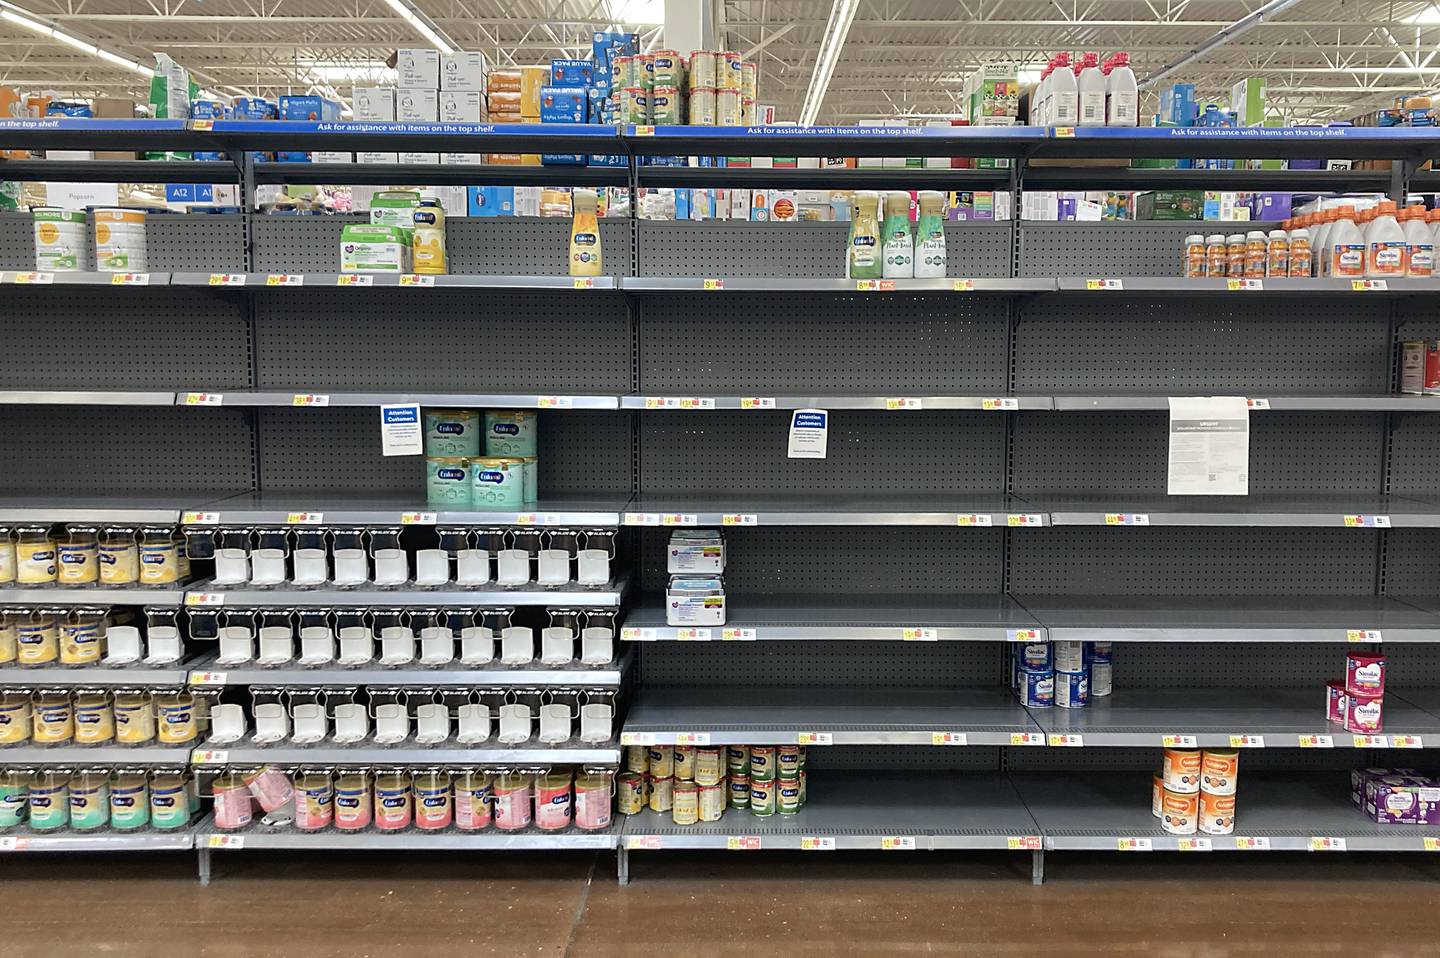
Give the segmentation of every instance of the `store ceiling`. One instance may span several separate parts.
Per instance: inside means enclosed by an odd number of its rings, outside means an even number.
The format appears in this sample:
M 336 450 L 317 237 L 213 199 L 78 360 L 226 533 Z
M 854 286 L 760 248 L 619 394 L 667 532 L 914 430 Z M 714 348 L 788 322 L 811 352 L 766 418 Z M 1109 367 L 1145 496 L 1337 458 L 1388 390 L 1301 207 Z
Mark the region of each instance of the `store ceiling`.
M 1190 53 L 1263 4 L 1262 0 L 1094 0 L 860 0 L 818 117 L 819 123 L 892 116 L 929 117 L 954 114 L 966 73 L 984 61 L 1014 60 L 1038 69 L 1054 50 L 1130 51 L 1137 76 L 1142 79 Z M 425 45 L 419 34 L 382 0 L 6 0 L 0 8 L 31 13 L 51 26 L 111 52 L 150 64 L 153 52 L 169 53 L 218 93 L 276 94 L 330 88 L 348 96 L 349 86 L 387 78 L 382 61 L 398 46 Z M 1401 94 L 1440 90 L 1440 3 L 1373 0 L 1301 0 L 1209 52 L 1171 78 L 1196 82 L 1203 98 L 1226 99 L 1232 81 L 1261 74 L 1269 79 L 1270 100 L 1294 120 L 1344 119 L 1385 105 Z M 644 19 L 664 4 L 654 0 L 412 0 L 414 6 L 460 47 L 485 51 L 496 63 L 531 63 L 588 52 L 590 32 L 611 25 L 613 15 Z M 724 47 L 750 53 L 761 64 L 761 102 L 775 104 L 781 120 L 799 116 L 832 8 L 832 0 L 717 0 Z M 129 95 L 145 99 L 145 77 L 0 18 L 0 84 L 77 95 Z M 664 46 L 658 25 L 636 24 L 649 48 Z

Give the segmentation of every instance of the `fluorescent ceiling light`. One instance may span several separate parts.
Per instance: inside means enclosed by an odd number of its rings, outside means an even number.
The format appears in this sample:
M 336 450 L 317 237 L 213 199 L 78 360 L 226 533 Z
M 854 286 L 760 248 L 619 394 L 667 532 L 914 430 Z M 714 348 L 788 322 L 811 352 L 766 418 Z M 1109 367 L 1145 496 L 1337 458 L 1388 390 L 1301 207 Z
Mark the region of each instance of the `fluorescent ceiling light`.
M 826 92 L 858 7 L 858 0 L 834 0 L 831 12 L 799 119 L 800 126 L 813 125 Z
M 1427 5 L 1424 9 L 1408 17 L 1402 18 L 1401 22 L 1416 25 L 1440 25 L 1440 9 L 1433 3 Z
M 113 65 L 128 69 L 146 76 L 154 76 L 153 70 L 131 59 L 101 48 L 87 41 L 51 27 L 40 21 L 32 18 L 19 8 L 7 3 L 0 10 L 0 20 L 12 23 L 96 57 Z
M 386 4 L 432 45 L 443 54 L 448 55 L 456 52 L 435 30 L 431 25 L 424 20 L 403 0 L 385 0 Z
M 98 53 L 98 47 L 94 45 L 64 33 L 58 30 L 51 30 L 52 36 L 58 41 L 89 54 L 94 55 Z
M 661 24 L 665 23 L 664 8 L 664 0 L 610 0 L 606 5 L 609 19 L 618 24 Z
M 1019 69 L 1017 75 L 1018 81 L 1022 84 L 1037 84 L 1041 78 L 1042 72 L 1042 68 L 1037 66 L 1026 66 Z
M 387 67 L 385 62 L 376 60 L 345 64 L 341 63 L 309 64 L 302 67 L 311 75 L 327 83 L 342 82 L 352 82 L 356 80 L 374 80 L 378 82 L 387 82 L 393 85 L 397 76 L 396 72 Z

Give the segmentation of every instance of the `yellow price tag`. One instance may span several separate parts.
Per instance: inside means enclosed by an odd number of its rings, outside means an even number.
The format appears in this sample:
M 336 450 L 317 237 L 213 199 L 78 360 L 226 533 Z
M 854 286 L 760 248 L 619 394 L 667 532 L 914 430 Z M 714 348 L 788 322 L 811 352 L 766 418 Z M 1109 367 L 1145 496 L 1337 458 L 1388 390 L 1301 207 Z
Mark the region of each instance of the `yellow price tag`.
M 955 279 L 952 284 L 952 290 L 955 292 L 972 292 L 975 288 L 975 284 L 973 279 Z
M 594 288 L 594 279 L 590 277 L 585 277 L 581 278 L 577 277 L 572 280 L 572 288 L 578 290 L 586 290 Z
M 651 136 L 655 135 L 655 127 L 652 125 L 636 125 L 634 128 L 634 134 L 637 136 Z
M 702 289 L 708 291 L 723 290 L 725 285 L 724 279 L 718 278 L 706 278 L 702 280 Z

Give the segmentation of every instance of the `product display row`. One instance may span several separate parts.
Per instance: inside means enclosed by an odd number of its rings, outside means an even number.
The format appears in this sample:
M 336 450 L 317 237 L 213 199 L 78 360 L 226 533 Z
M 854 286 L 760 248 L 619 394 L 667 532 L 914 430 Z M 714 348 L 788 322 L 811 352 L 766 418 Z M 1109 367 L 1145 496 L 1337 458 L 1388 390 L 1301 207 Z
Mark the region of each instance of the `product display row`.
M 174 613 L 157 610 L 147 612 L 147 623 L 143 640 L 137 617 L 132 612 L 91 609 L 0 608 L 0 666 L 36 667 L 71 666 L 79 668 L 102 665 L 121 666 L 142 662 L 152 665 L 164 665 L 179 662 L 183 654 L 183 646 Z
M 1179 835 L 1202 833 L 1210 835 L 1229 835 L 1235 830 L 1239 753 L 1235 751 L 1204 751 L 1165 749 L 1161 770 L 1154 775 L 1152 790 L 1152 812 L 1166 832 Z
M 137 527 L 72 524 L 63 526 L 24 525 L 13 528 L 0 527 L 0 584 L 13 583 L 29 587 L 54 585 L 61 586 L 171 585 L 190 579 L 189 559 L 184 538 L 171 527 Z
M 1026 708 L 1047 708 L 1053 706 L 1070 709 L 1085 708 L 1093 697 L 1109 697 L 1113 690 L 1113 645 L 1107 641 L 1091 642 L 1063 640 L 1051 642 L 1016 642 L 1009 645 L 1011 668 L 1011 690 Z
M 426 498 L 429 503 L 453 509 L 518 509 L 538 499 L 538 413 L 524 410 L 488 410 L 483 413 L 461 409 L 425 409 Z
M 196 742 L 212 719 L 209 699 L 183 688 L 165 689 L 122 688 L 49 688 L 33 689 L 0 688 L 0 747 L 27 744 L 41 746 L 149 745 L 186 745 Z
M 197 780 L 187 769 L 46 769 L 0 768 L 0 832 L 24 828 L 34 832 L 56 832 L 68 829 L 77 832 L 111 831 L 132 832 L 147 829 L 170 831 L 186 828 L 202 811 Z
M 1327 683 L 1326 706 L 1326 720 L 1333 723 L 1341 723 L 1346 731 L 1367 735 L 1380 732 L 1384 729 L 1383 711 L 1387 660 L 1384 655 L 1352 653 L 1346 656 L 1345 680 Z
M 719 821 L 727 809 L 746 810 L 758 818 L 798 813 L 807 801 L 806 751 L 804 746 L 734 745 L 722 748 L 681 746 L 625 746 L 625 771 L 617 777 L 617 808 L 622 814 L 635 815 L 645 810 L 670 814 L 676 826 Z

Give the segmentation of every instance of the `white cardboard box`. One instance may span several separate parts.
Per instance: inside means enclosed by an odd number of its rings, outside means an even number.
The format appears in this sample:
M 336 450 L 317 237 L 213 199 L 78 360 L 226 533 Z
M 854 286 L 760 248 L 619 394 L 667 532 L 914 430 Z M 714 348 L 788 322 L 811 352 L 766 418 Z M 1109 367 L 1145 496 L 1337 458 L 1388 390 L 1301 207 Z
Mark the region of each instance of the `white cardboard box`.
M 398 162 L 398 153 L 371 152 L 361 152 L 356 154 L 358 164 L 394 164 Z
M 443 122 L 467 122 L 478 123 L 482 121 L 483 103 L 483 94 L 479 92 L 442 90 L 439 94 L 439 120 Z
M 346 164 L 355 162 L 355 154 L 347 152 L 317 152 L 312 153 L 312 161 L 316 163 L 333 163 Z
M 438 92 L 432 89 L 402 88 L 397 90 L 396 101 L 396 120 L 400 122 L 438 122 Z
M 427 88 L 433 91 L 439 89 L 440 73 L 440 54 L 437 49 L 398 49 L 396 67 L 399 77 L 398 86 L 402 88 Z
M 396 118 L 396 92 L 395 88 L 367 87 L 353 87 L 352 92 L 352 106 L 355 120 L 370 122 L 393 122 Z
M 439 153 L 403 152 L 398 153 L 398 159 L 401 164 L 420 164 L 435 165 L 439 163 Z
M 440 77 L 440 90 L 451 91 L 484 92 L 487 72 L 486 61 L 483 53 L 476 51 L 463 51 L 445 55 L 441 58 Z
M 440 165 L 483 165 L 483 154 L 442 153 L 440 156 Z

